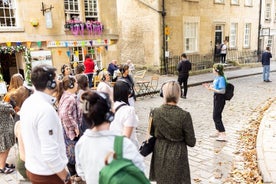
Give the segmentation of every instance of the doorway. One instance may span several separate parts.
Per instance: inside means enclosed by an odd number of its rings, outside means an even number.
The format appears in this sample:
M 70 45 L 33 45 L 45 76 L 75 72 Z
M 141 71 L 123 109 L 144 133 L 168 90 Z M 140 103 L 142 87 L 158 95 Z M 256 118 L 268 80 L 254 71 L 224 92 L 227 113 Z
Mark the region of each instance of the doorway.
M 214 61 L 216 62 L 220 62 L 220 48 L 223 41 L 223 26 L 221 25 L 216 25 L 215 28 L 215 40 L 214 44 L 215 42 L 214 49 Z
M 12 75 L 18 72 L 17 70 L 16 59 L 14 52 L 13 54 L 0 54 L 0 73 L 2 73 L 4 81 L 8 84 L 10 83 L 10 79 Z

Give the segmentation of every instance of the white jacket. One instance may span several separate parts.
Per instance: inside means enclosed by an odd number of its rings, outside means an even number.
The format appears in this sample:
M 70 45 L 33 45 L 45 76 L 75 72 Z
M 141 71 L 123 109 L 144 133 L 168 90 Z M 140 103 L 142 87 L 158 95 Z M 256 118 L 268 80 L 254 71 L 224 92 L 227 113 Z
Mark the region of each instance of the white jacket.
M 87 184 L 97 184 L 99 179 L 99 172 L 105 165 L 104 161 L 106 156 L 109 152 L 114 152 L 114 141 L 116 133 L 108 130 L 102 131 L 97 132 L 90 129 L 87 129 L 76 145 L 75 149 L 76 163 L 76 168 L 78 175 L 82 177 L 82 179 L 86 181 Z M 128 138 L 124 138 L 123 143 L 123 157 L 130 160 L 139 168 L 144 172 L 145 166 L 143 161 L 143 157 L 140 154 L 137 149 L 134 145 Z

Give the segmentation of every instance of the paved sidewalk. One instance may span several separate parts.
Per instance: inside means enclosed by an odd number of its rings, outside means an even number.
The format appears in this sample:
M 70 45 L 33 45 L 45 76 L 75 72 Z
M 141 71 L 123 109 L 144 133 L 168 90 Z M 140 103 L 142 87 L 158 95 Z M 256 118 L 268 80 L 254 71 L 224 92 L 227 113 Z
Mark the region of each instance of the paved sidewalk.
M 275 167 L 276 161 L 276 147 L 275 143 L 276 137 L 276 103 L 275 101 L 267 111 L 260 126 L 257 142 L 257 151 L 259 166 L 261 172 L 265 183 L 276 183 L 276 171 Z M 228 79 L 229 80 L 237 78 L 242 77 L 253 75 L 258 75 L 262 73 L 262 69 L 261 64 L 259 67 L 251 68 L 241 68 L 241 69 L 225 71 L 225 74 Z M 214 76 L 212 72 L 204 74 L 190 76 L 188 83 L 189 86 L 193 86 L 200 85 L 204 82 L 209 82 L 213 81 Z M 23 178 L 17 172 L 8 175 L 0 174 L 0 184 L 13 184 L 24 183 L 18 181 Z M 17 149 L 15 145 L 11 150 L 9 155 L 8 162 L 15 164 L 15 160 L 17 153 Z M 170 80 L 176 80 L 178 76 L 170 76 L 164 75 L 159 77 L 159 89 L 163 82 Z M 271 65 L 272 76 L 276 75 L 276 62 L 272 62 Z M 150 80 L 150 74 L 146 74 L 145 78 Z M 193 159 L 191 164 L 198 162 L 197 159 Z M 144 100 L 142 96 L 140 101 L 147 100 L 145 96 Z M 276 80 L 271 83 L 273 84 L 276 83 Z M 260 82 L 262 79 L 260 75 Z M 148 162 L 148 160 L 145 161 Z
M 265 183 L 276 183 L 276 130 L 276 101 L 274 101 L 270 107 L 265 113 L 260 125 L 257 140 L 257 149 L 258 165 L 262 175 L 264 184 Z

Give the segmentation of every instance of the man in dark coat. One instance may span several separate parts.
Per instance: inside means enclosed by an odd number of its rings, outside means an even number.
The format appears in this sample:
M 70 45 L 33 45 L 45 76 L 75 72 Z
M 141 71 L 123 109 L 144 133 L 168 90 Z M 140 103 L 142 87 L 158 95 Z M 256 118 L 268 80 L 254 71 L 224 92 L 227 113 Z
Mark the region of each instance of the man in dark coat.
M 191 63 L 187 58 L 187 56 L 184 52 L 181 56 L 181 60 L 178 64 L 177 69 L 179 73 L 178 76 L 178 80 L 179 84 L 181 87 L 181 98 L 187 99 L 186 98 L 188 87 L 187 85 L 189 76 L 189 72 L 191 69 Z M 183 83 L 184 92 L 183 94 L 182 90 L 182 85 Z

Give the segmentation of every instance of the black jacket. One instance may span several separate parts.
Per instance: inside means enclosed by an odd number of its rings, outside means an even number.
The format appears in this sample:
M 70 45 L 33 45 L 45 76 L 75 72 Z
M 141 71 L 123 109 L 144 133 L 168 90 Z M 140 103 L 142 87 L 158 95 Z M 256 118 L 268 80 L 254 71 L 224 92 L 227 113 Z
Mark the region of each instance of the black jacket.
M 179 71 L 179 76 L 189 75 L 189 72 L 191 69 L 192 68 L 191 63 L 189 60 L 183 60 L 179 62 L 177 67 L 178 73 Z

